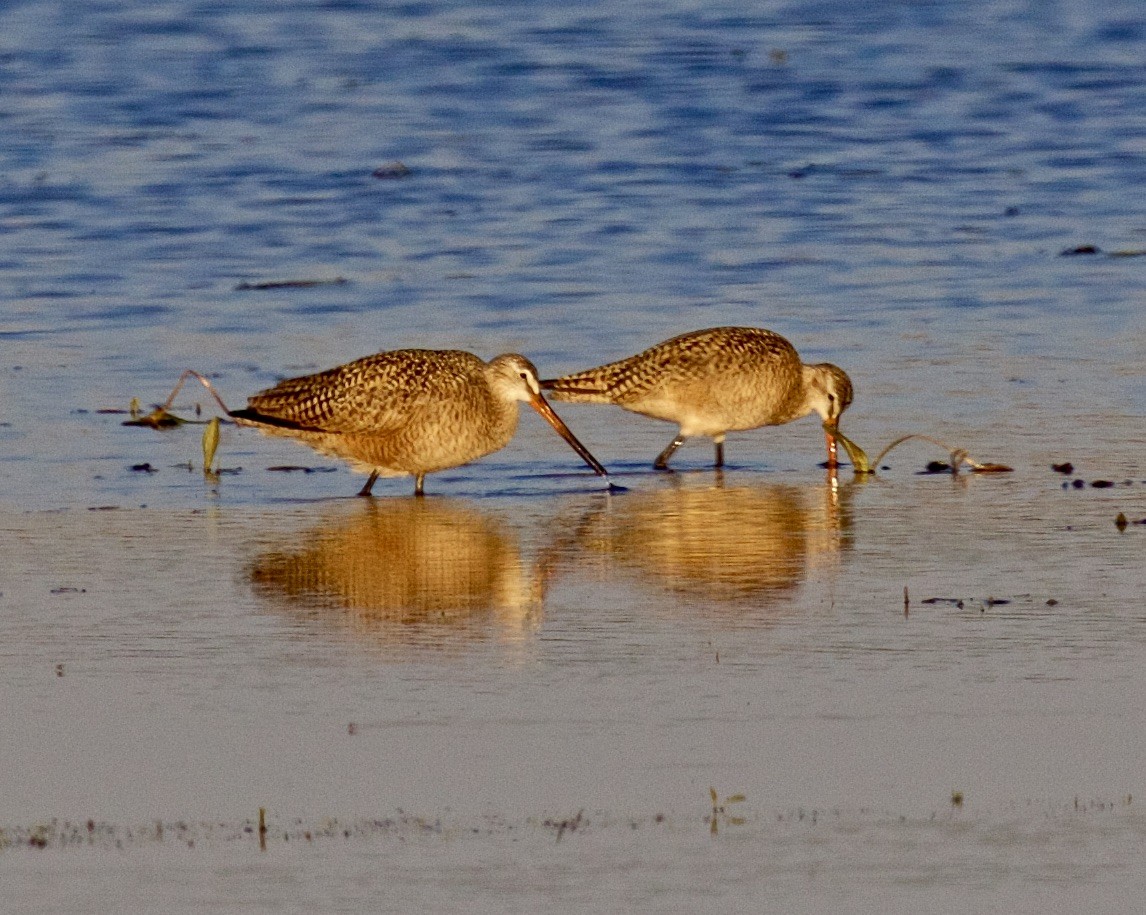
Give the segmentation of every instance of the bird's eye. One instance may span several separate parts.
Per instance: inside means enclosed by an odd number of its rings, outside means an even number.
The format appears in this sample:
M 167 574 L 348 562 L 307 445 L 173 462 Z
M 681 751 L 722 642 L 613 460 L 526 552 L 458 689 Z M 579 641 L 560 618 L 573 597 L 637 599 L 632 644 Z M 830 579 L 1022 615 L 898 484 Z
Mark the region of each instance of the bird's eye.
M 828 399 L 830 403 L 834 403 L 836 399 L 835 395 L 831 393 L 828 394 Z
M 520 372 L 520 377 L 524 380 L 528 381 L 529 377 L 528 373 L 524 372 Z

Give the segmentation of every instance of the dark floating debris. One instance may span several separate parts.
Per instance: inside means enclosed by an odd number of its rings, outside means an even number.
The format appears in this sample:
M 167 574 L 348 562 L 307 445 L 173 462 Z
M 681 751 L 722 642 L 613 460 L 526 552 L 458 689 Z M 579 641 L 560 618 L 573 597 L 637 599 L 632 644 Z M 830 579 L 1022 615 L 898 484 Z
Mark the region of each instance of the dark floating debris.
M 1092 481 L 1090 485 L 1094 488 L 1104 489 L 1113 487 L 1115 484 L 1109 480 L 1100 479 Z
M 1125 514 L 1120 511 L 1115 520 L 1115 525 L 1120 532 L 1125 531 L 1129 523 Z
M 943 461 L 931 460 L 919 474 L 923 475 L 934 474 L 952 474 L 957 472 L 957 466 Z M 971 466 L 971 473 L 1004 473 L 1013 472 L 1013 468 L 1009 466 L 995 463 L 976 463 Z
M 1070 461 L 1052 465 L 1052 470 L 1065 475 L 1069 475 L 1073 473 L 1074 467 Z
M 412 174 L 412 170 L 400 161 L 396 160 L 385 164 L 377 168 L 372 171 L 372 177 L 381 180 L 396 180 L 408 177 Z
M 1080 479 L 1076 479 L 1072 481 L 1071 486 L 1076 489 L 1080 489 L 1085 487 L 1085 481 Z
M 991 595 L 983 599 L 971 599 L 940 597 L 932 597 L 924 599 L 920 602 L 927 605 L 947 604 L 961 610 L 969 603 L 973 605 L 977 603 L 981 612 L 992 607 L 1010 605 L 1014 600 L 1010 598 L 996 598 Z M 1052 599 L 1046 603 L 1051 606 L 1058 603 Z M 1018 598 L 1029 598 L 1031 595 L 1018 595 Z
M 346 285 L 349 281 L 341 276 L 329 279 L 315 279 L 293 280 L 250 282 L 241 282 L 234 287 L 235 291 L 245 291 L 290 288 L 307 288 L 334 285 Z
M 149 414 L 124 421 L 123 426 L 147 427 L 157 429 L 169 429 L 183 424 L 189 421 L 176 416 L 163 407 L 158 407 Z
M 298 465 L 276 465 L 266 468 L 270 472 L 282 472 L 286 473 L 295 472 L 301 472 L 306 474 L 317 473 L 333 472 L 338 468 L 332 467 L 313 467 Z
M 1071 248 L 1067 248 L 1060 252 L 1060 256 L 1103 255 L 1109 258 L 1129 258 L 1146 256 L 1146 249 L 1123 249 L 1107 252 L 1092 244 L 1087 244 Z
M 129 469 L 134 472 L 142 472 L 150 474 L 158 472 L 158 468 L 155 467 L 148 462 L 131 465 Z

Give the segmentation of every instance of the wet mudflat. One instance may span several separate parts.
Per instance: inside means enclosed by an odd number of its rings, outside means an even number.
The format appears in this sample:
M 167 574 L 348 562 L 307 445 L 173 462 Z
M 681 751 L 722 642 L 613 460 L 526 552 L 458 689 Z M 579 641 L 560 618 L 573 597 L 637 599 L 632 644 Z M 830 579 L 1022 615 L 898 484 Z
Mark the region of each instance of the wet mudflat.
M 70 11 L 40 3 L 12 10 L 0 41 L 0 231 L 4 239 L 0 333 L 0 874 L 6 904 L 23 911 L 722 911 L 1121 911 L 1145 889 L 1146 546 L 1146 325 L 1142 320 L 1143 34 L 1131 2 L 1094 12 L 838 4 L 745 11 L 672 2 L 622 15 L 610 6 L 336 8 L 111 4 Z M 623 357 L 684 330 L 727 323 L 773 327 L 810 359 L 845 366 L 858 392 L 841 428 L 873 456 L 901 434 L 924 433 L 1015 469 L 1000 476 L 919 473 L 946 453 L 915 441 L 891 453 L 873 480 L 825 473 L 817 422 L 729 436 L 725 471 L 712 472 L 709 443 L 686 443 L 669 475 L 648 469 L 675 430 L 616 410 L 558 404 L 559 413 L 628 491 L 610 494 L 534 415 L 502 453 L 428 478 L 422 501 L 407 480 L 380 480 L 374 501 L 353 498 L 363 478 L 298 446 L 224 425 L 215 477 L 203 476 L 199 425 L 162 432 L 122 426 L 131 399 L 160 404 L 185 367 L 207 373 L 231 406 L 280 379 L 406 345 L 527 354 L 547 377 Z M 175 405 L 182 416 L 212 415 L 210 397 L 188 388 Z
M 268 506 L 5 512 L 3 546 L 16 570 L 5 585 L 7 866 L 16 883 L 57 911 L 86 904 L 96 886 L 113 907 L 180 894 L 185 873 L 212 884 L 203 900 L 302 910 L 341 884 L 386 887 L 394 911 L 421 899 L 437 905 L 524 908 L 543 898 L 607 909 L 618 894 L 667 893 L 669 910 L 684 910 L 713 895 L 731 907 L 766 891 L 789 904 L 813 890 L 821 901 L 896 898 L 908 906 L 940 888 L 965 887 L 947 911 L 981 895 L 1031 911 L 1138 885 L 1143 823 L 1136 794 L 1142 737 L 1140 663 L 1146 647 L 1139 540 L 1118 532 L 1110 516 L 1125 494 L 1063 491 L 1049 470 L 1004 480 L 917 476 L 832 484 L 818 472 L 629 474 L 629 492 L 613 496 L 562 478 L 569 491 L 500 496 L 317 500 Z M 69 878 L 40 898 L 45 871 Z M 257 808 L 268 810 L 261 852 Z M 516 470 L 491 465 L 489 481 Z

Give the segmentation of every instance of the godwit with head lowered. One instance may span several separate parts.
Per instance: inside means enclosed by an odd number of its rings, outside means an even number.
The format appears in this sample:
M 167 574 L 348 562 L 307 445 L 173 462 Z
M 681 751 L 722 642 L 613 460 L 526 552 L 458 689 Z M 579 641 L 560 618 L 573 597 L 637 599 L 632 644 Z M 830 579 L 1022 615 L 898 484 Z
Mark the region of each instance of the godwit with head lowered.
M 847 373 L 831 363 L 804 365 L 792 344 L 773 331 L 744 327 L 719 327 L 682 334 L 625 359 L 540 383 L 556 401 L 614 404 L 632 412 L 679 424 L 679 433 L 656 459 L 654 467 L 667 470 L 668 460 L 684 441 L 693 436 L 711 437 L 715 443 L 715 466 L 722 467 L 725 433 L 787 423 L 816 412 L 822 419 L 830 467 L 838 467 L 836 433 L 840 416 L 852 401 L 853 389 Z
M 265 433 L 293 438 L 327 455 L 344 459 L 370 476 L 359 495 L 368 496 L 378 476 L 414 475 L 416 495 L 422 495 L 425 474 L 462 465 L 504 447 L 512 438 L 518 422 L 518 401 L 525 401 L 544 417 L 596 473 L 607 478 L 606 470 L 576 438 L 540 394 L 537 371 L 529 360 L 518 354 L 501 354 L 488 363 L 465 351 L 409 349 L 378 353 L 317 374 L 288 379 L 251 397 L 246 408 L 229 412 L 238 424 L 255 426 Z

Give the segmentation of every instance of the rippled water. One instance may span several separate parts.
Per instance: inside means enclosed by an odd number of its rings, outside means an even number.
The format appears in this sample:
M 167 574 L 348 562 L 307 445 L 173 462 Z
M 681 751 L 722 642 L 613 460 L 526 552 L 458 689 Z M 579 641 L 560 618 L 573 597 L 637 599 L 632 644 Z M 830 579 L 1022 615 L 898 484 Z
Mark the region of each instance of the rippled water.
M 10 5 L 0 30 L 0 240 L 0 869 L 8 902 L 24 910 L 576 910 L 1122 911 L 1143 888 L 1144 613 L 1146 328 L 1142 315 L 1146 242 L 1146 25 L 1137 4 L 691 4 L 194 3 L 107 3 Z M 815 422 L 731 436 L 723 474 L 710 471 L 711 446 L 686 444 L 672 476 L 648 469 L 673 428 L 615 410 L 559 404 L 560 413 L 629 491 L 610 495 L 534 416 L 504 452 L 428 479 L 426 500 L 409 499 L 409 480 L 380 480 L 373 503 L 349 498 L 362 483 L 340 464 L 247 430 L 224 430 L 219 478 L 203 479 L 198 425 L 163 433 L 121 426 L 129 400 L 161 402 L 185 367 L 207 372 L 232 407 L 275 380 L 402 345 L 527 353 L 546 376 L 621 357 L 683 330 L 722 324 L 771 326 L 809 358 L 844 365 L 858 389 L 844 429 L 873 454 L 902 433 L 922 432 L 1016 469 L 1008 476 L 918 475 L 942 449 L 905 444 L 873 481 L 825 478 Z M 187 389 L 177 407 L 213 407 L 204 391 Z M 266 851 L 258 849 L 258 808 L 267 808 Z

